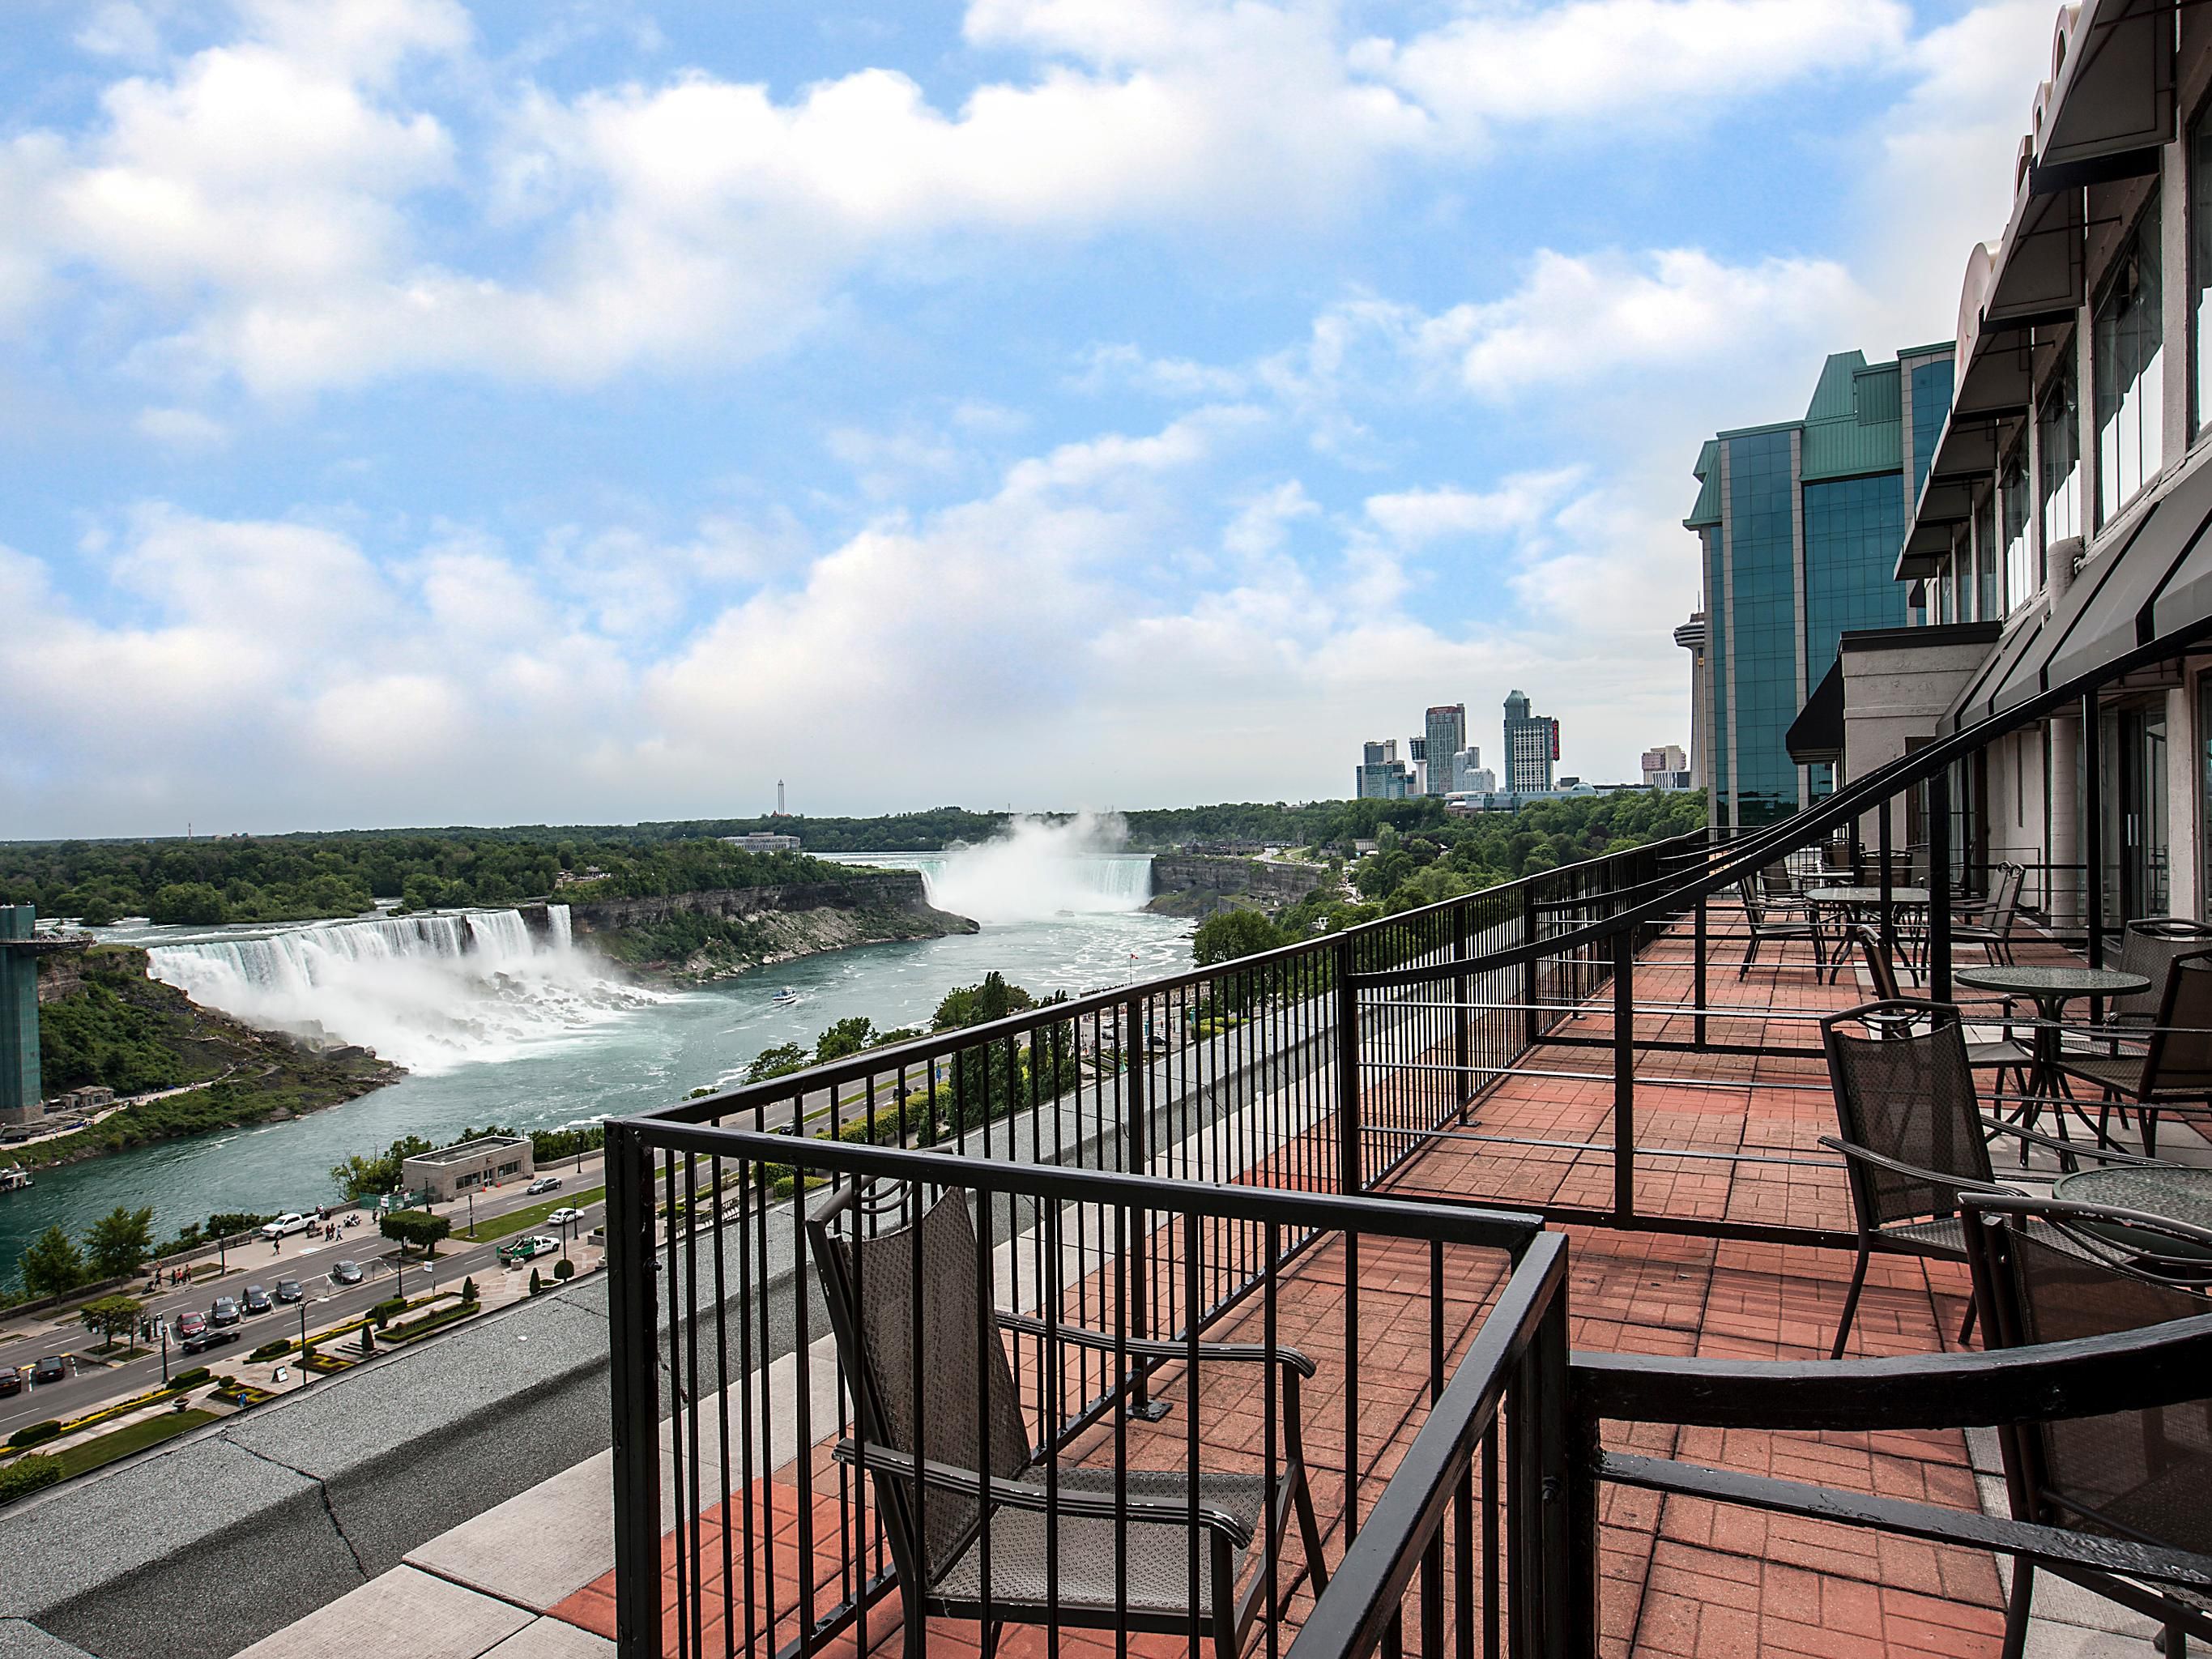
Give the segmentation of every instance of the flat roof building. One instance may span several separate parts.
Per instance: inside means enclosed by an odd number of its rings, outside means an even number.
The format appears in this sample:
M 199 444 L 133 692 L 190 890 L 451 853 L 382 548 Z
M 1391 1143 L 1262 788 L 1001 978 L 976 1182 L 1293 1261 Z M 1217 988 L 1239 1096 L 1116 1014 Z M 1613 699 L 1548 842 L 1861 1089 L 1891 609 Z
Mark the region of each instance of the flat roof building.
M 526 1136 L 488 1136 L 410 1157 L 402 1163 L 402 1185 L 408 1192 L 423 1191 L 431 1202 L 447 1202 L 487 1185 L 531 1178 L 534 1172 L 532 1144 Z
M 1802 418 L 1721 432 L 1704 445 L 1692 471 L 1701 487 L 1685 525 L 1700 537 L 1705 639 L 1686 641 L 1705 700 L 1692 725 L 1706 742 L 1698 770 L 1710 787 L 1709 821 L 1719 827 L 1759 826 L 1788 816 L 1832 789 L 1832 767 L 1796 763 L 1785 741 L 1791 722 L 1832 665 L 1844 630 L 1904 627 L 1913 620 L 1906 590 L 1893 579 L 1899 544 L 1951 399 L 1952 347 L 1946 343 L 1902 349 L 1894 361 L 1870 366 L 1856 349 L 1828 356 Z

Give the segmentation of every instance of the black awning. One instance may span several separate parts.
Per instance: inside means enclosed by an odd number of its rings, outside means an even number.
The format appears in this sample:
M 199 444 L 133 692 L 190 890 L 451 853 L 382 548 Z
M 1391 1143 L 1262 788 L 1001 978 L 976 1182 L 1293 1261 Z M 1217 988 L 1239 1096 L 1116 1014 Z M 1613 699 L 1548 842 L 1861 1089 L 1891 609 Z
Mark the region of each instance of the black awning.
M 1842 757 L 1844 732 L 1844 689 L 1840 656 L 1827 672 L 1788 730 L 1785 744 L 1794 762 L 1805 765 L 1836 763 Z
M 2212 618 L 2212 462 L 2201 457 L 2153 503 L 2120 544 L 2085 567 L 2046 620 L 2032 629 L 2024 624 L 1975 680 L 1943 722 L 1949 730 L 2003 714 L 2039 695 L 2073 684 L 2094 684 L 2132 653 L 2168 638 L 2179 645 Z
M 2081 7 L 2068 42 L 2067 57 L 2044 101 L 2032 185 L 2077 182 L 2069 166 L 2152 149 L 2172 141 L 2175 118 L 2174 0 L 2091 0 Z
M 2024 178 L 1981 305 L 1980 322 L 1990 329 L 2069 322 L 2084 301 L 2086 197 L 2081 189 L 2035 196 Z

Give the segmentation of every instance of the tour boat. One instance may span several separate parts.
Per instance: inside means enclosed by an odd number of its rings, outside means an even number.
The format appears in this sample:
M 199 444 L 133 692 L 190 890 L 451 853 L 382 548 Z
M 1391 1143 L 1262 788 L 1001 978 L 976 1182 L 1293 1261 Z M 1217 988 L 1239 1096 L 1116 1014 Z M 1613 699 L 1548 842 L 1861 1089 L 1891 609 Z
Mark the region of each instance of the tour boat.
M 795 989 L 787 987 L 779 991 L 771 1000 L 772 1006 L 793 1006 L 801 1000 L 799 994 Z
M 28 1172 L 20 1168 L 12 1167 L 0 1170 L 0 1193 L 29 1188 L 33 1183 Z

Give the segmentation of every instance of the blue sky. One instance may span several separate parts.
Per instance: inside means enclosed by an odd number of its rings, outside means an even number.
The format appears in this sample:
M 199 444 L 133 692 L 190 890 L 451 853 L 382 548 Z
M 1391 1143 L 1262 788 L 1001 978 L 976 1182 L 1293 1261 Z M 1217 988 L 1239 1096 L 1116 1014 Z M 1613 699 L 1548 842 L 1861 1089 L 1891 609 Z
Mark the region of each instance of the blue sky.
M 2048 57 L 2054 6 L 1837 0 L 1435 0 L 1409 5 L 1144 0 L 620 5 L 604 0 L 15 0 L 0 100 L 0 836 L 662 817 L 764 811 L 782 776 L 799 811 L 864 813 L 940 804 L 1097 808 L 1343 795 L 1362 738 L 1415 732 L 1427 703 L 1462 700 L 1487 754 L 1510 688 L 1562 718 L 1565 770 L 1622 778 L 1647 744 L 1687 740 L 1686 663 L 1670 635 L 1697 599 L 1688 469 L 1705 433 L 1800 413 L 1826 351 L 1948 338 L 1968 248 L 2002 228 L 2011 155 Z

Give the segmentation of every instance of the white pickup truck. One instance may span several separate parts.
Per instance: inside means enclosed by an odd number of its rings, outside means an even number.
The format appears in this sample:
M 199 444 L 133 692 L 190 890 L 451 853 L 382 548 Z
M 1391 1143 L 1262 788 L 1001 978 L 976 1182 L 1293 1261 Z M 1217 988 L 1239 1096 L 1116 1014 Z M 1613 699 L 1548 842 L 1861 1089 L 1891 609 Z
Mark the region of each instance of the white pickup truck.
M 310 1218 L 298 1212 L 287 1212 L 264 1224 L 260 1231 L 263 1237 L 272 1240 L 307 1231 L 313 1224 Z

